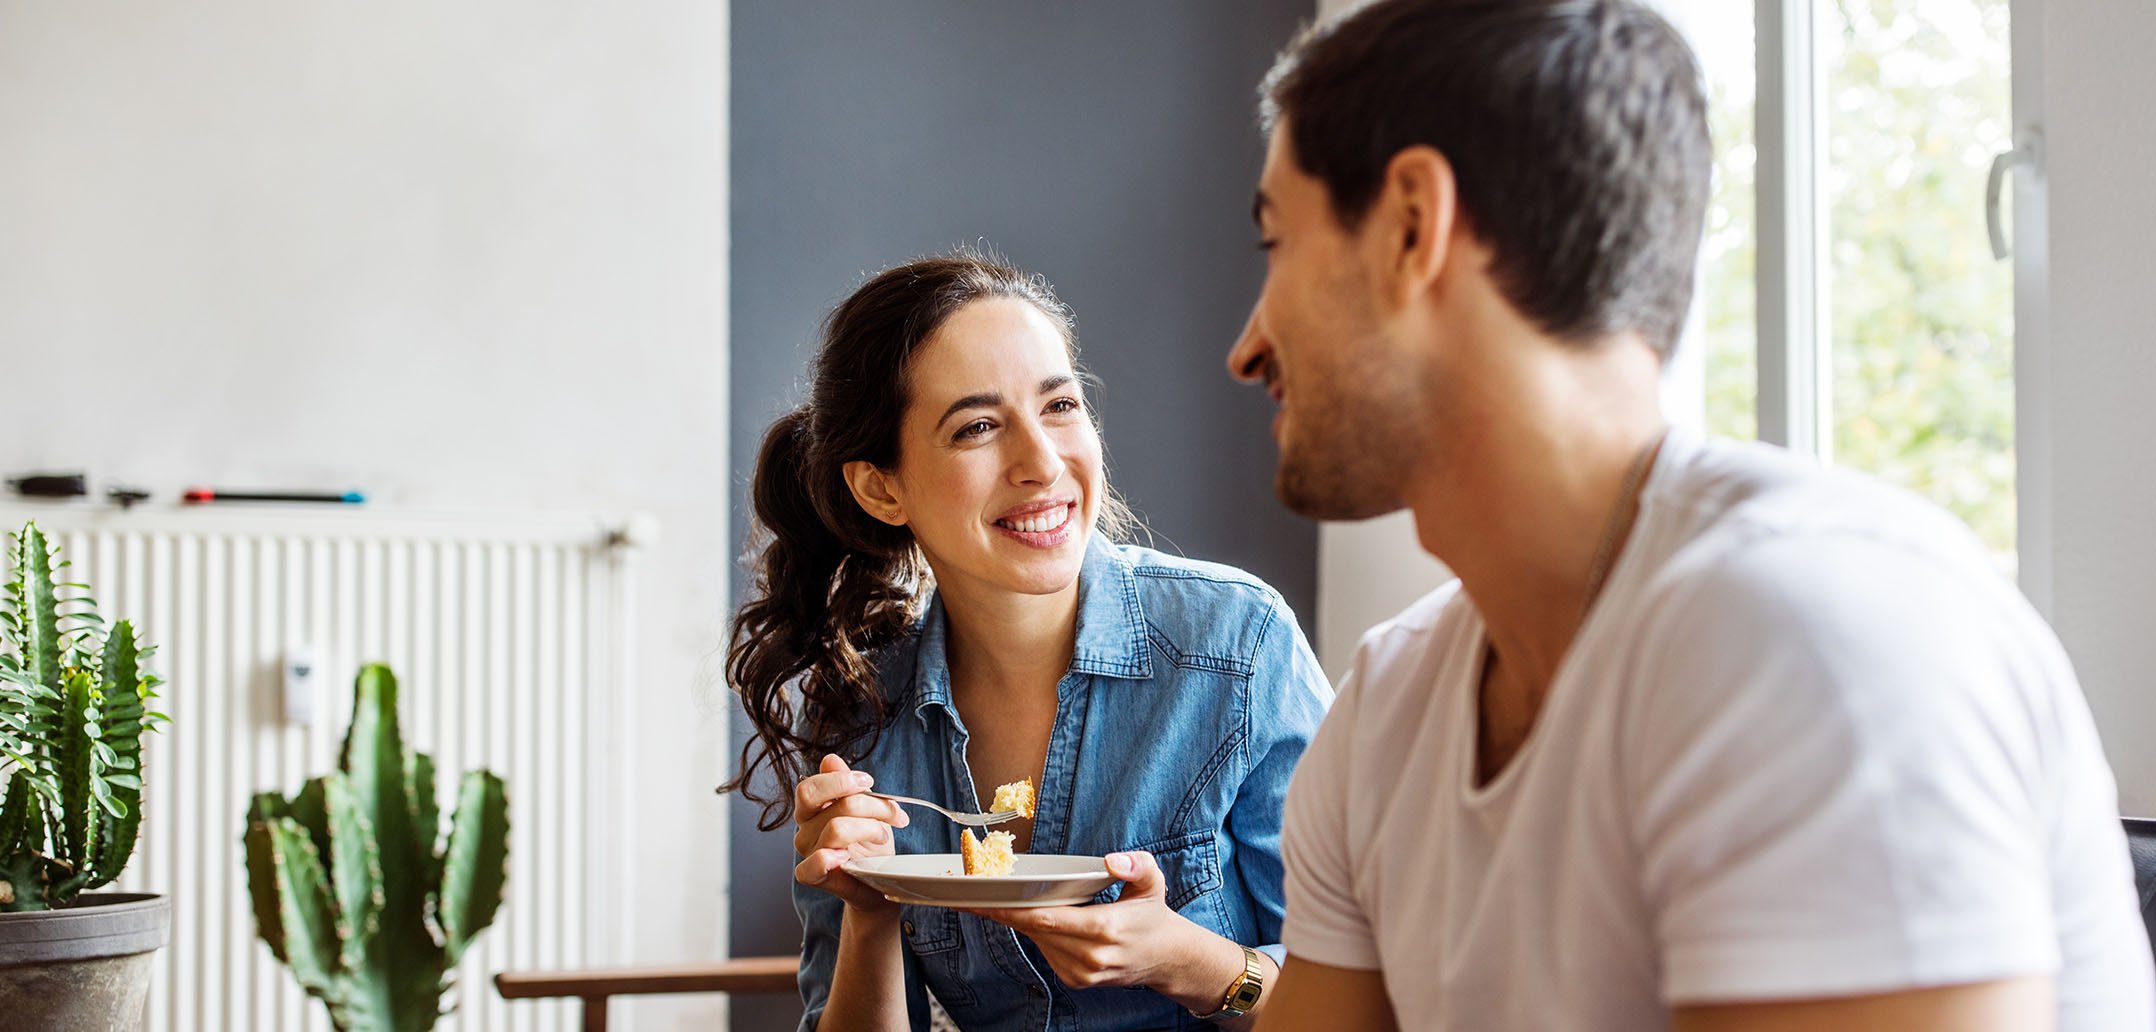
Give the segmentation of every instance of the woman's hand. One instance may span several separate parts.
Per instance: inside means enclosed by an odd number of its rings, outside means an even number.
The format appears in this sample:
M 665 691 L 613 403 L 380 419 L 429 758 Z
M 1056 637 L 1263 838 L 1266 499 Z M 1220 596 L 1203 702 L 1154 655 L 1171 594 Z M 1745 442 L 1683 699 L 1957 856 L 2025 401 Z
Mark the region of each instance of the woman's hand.
M 910 822 L 900 805 L 865 795 L 874 779 L 865 772 L 851 770 L 840 756 L 826 755 L 821 761 L 818 773 L 803 779 L 796 787 L 794 848 L 803 858 L 794 870 L 797 882 L 827 891 L 843 900 L 849 909 L 870 912 L 896 911 L 896 905 L 840 869 L 852 858 L 893 854 L 893 830 Z
M 1061 981 L 1075 989 L 1111 986 L 1147 986 L 1202 1014 L 1218 1008 L 1226 986 L 1244 969 L 1241 947 L 1176 913 L 1166 905 L 1164 877 L 1153 857 L 1144 851 L 1111 854 L 1105 859 L 1109 872 L 1126 883 L 1121 896 L 1113 903 L 1086 906 L 1021 909 L 974 910 L 970 912 L 1010 927 L 1034 942 Z

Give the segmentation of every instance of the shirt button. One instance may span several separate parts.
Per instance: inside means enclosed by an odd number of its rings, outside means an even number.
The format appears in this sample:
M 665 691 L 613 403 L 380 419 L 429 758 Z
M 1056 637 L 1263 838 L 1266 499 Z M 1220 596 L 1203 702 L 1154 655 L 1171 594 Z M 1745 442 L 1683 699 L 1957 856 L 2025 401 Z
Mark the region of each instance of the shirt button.
M 914 935 L 915 931 L 914 924 L 910 920 L 906 921 L 902 921 L 902 930 L 903 934 L 910 937 Z

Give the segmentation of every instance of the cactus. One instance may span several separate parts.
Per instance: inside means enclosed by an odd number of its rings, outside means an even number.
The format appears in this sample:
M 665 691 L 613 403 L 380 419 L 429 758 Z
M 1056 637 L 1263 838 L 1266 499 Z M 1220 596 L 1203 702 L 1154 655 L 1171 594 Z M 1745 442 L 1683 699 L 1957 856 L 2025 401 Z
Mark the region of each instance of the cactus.
M 404 749 L 397 721 L 397 682 L 388 667 L 369 664 L 358 675 L 352 717 L 337 770 L 310 781 L 291 799 L 269 792 L 253 797 L 243 841 L 257 932 L 309 993 L 325 1002 L 335 1027 L 346 1032 L 422 1032 L 433 1027 L 456 965 L 477 935 L 491 922 L 502 901 L 506 877 L 508 817 L 504 782 L 484 769 L 465 774 L 444 851 L 436 850 L 440 830 L 432 759 Z
M 44 910 L 68 905 L 80 893 L 116 880 L 133 853 L 141 815 L 141 737 L 168 719 L 145 708 L 161 681 L 142 666 L 153 650 L 141 647 L 132 625 L 124 620 L 107 627 L 85 585 L 55 582 L 57 573 L 69 566 L 33 522 L 9 538 L 11 578 L 0 593 L 0 775 L 5 775 L 5 792 L 0 797 L 0 912 Z

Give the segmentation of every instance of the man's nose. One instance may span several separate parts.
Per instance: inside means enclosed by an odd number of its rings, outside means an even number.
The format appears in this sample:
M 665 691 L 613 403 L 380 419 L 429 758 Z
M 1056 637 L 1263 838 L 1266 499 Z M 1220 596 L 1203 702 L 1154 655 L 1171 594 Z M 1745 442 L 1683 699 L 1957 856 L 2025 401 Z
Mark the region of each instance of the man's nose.
M 1260 332 L 1257 308 L 1255 304 L 1241 333 L 1227 355 L 1227 369 L 1230 377 L 1240 382 L 1255 384 L 1263 382 L 1266 359 L 1269 348 Z

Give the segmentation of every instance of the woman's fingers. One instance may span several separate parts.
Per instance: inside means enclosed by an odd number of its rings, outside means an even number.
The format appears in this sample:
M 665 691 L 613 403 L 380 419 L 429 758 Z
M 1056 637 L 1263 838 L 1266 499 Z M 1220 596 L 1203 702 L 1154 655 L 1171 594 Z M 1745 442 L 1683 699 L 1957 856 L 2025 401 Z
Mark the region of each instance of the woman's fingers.
M 842 819 L 873 822 L 883 827 L 887 833 L 892 828 L 907 826 L 909 818 L 897 805 L 871 797 L 855 795 L 843 798 L 828 805 L 820 811 L 798 824 L 794 839 L 796 852 L 805 852 L 821 841 L 827 828 L 832 822 Z
M 881 895 L 857 880 L 843 870 L 845 864 L 855 857 L 853 852 L 846 849 L 822 849 L 809 854 L 795 867 L 794 876 L 799 883 L 833 894 L 851 905 L 876 905 L 886 902 Z
M 892 852 L 894 826 L 877 816 L 857 816 L 833 813 L 827 813 L 798 828 L 794 839 L 795 851 L 802 854 L 821 848 L 843 848 L 858 844 L 878 847 L 876 853 Z
M 794 874 L 796 880 L 804 885 L 821 886 L 833 872 L 839 870 L 853 855 L 846 849 L 820 849 L 808 852 L 796 866 Z
M 803 822 L 834 801 L 863 792 L 873 785 L 873 778 L 865 772 L 848 770 L 837 756 L 825 756 L 821 772 L 805 778 L 796 786 L 795 823 Z
M 870 818 L 840 816 L 826 822 L 820 840 L 815 843 L 816 848 L 826 849 L 837 848 L 869 847 L 879 854 L 890 852 L 893 841 L 893 829 L 888 823 Z
M 897 904 L 844 871 L 843 867 L 853 856 L 848 850 L 820 850 L 807 856 L 795 868 L 795 879 L 801 883 L 837 897 L 849 906 L 878 910 L 895 908 Z

